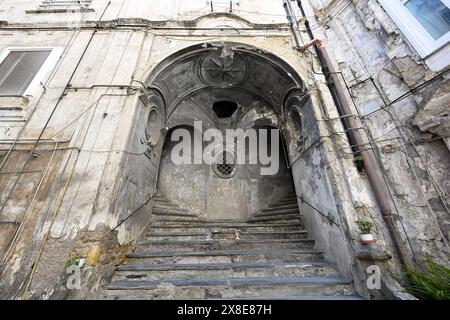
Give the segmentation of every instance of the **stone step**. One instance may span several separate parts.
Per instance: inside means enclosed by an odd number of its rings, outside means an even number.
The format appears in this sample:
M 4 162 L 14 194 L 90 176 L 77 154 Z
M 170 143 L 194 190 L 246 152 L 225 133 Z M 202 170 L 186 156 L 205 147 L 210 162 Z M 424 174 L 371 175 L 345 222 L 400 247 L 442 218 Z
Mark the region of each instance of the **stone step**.
M 288 209 L 269 211 L 265 211 L 259 212 L 254 215 L 254 218 L 271 217 L 275 217 L 289 215 L 293 214 L 294 215 L 298 215 L 297 218 L 301 216 L 299 211 L 297 207 L 296 209 Z
M 238 230 L 243 231 L 284 231 L 303 230 L 304 228 L 303 224 L 299 221 L 293 222 L 291 221 L 287 222 L 265 223 L 197 223 L 191 221 L 191 223 L 171 223 L 155 222 L 146 230 L 149 232 L 178 232 L 182 231 L 189 232 L 210 232 L 215 230 L 219 232 L 222 231 L 222 232 Z
M 155 201 L 153 205 L 153 209 L 157 208 L 160 209 L 179 209 L 180 211 L 180 207 L 176 205 L 170 203 L 166 203 L 158 202 Z
M 340 277 L 287 277 L 271 278 L 213 279 L 200 279 L 190 280 L 190 279 L 150 281 L 122 281 L 114 282 L 106 286 L 107 291 L 106 294 L 112 299 L 196 299 L 229 298 L 240 296 L 250 297 L 251 296 L 285 296 L 354 295 L 354 293 L 350 286 L 350 282 Z
M 176 204 L 169 202 L 165 202 L 157 200 L 155 200 L 153 204 L 154 209 L 155 207 L 163 209 L 175 209 L 182 210 L 186 212 L 188 211 L 182 208 Z
M 272 202 L 269 204 L 275 204 L 284 202 L 288 202 L 293 201 L 291 202 L 297 201 L 298 198 L 294 195 L 295 196 L 289 196 L 277 201 L 278 202 Z
M 191 216 L 185 217 L 181 216 L 165 215 L 154 215 L 152 220 L 153 222 L 152 223 L 170 224 L 195 223 L 200 223 L 203 221 L 199 219 L 201 218 L 195 217 L 189 217 Z
M 316 296 L 278 296 L 256 297 L 240 297 L 228 298 L 225 300 L 252 300 L 256 301 L 273 300 L 367 300 L 360 296 L 356 295 L 328 295 L 330 296 L 322 295 L 318 295 Z M 220 298 L 216 300 L 221 300 Z
M 161 198 L 155 197 L 153 203 L 154 201 L 154 204 L 168 205 L 171 206 L 177 206 L 177 205 L 170 201 L 164 198 Z
M 268 205 L 269 209 L 270 207 L 274 207 L 282 205 L 293 205 L 298 204 L 298 203 L 297 199 L 293 198 L 289 200 L 284 199 L 277 202 L 269 203 Z
M 139 241 L 136 250 L 138 252 L 149 251 L 149 250 L 153 251 L 182 250 L 191 250 L 195 251 L 212 250 L 243 249 L 254 249 L 263 247 L 266 248 L 312 248 L 314 245 L 314 240 L 308 239 L 250 239 L 246 240 L 190 240 L 186 241 L 180 240 L 159 240 L 155 241 L 151 240 L 145 240 Z
M 192 263 L 224 263 L 247 262 L 255 263 L 258 262 L 265 262 L 269 261 L 274 262 L 316 261 L 323 258 L 323 252 L 313 249 L 233 249 L 229 250 L 221 250 L 201 251 L 183 250 L 156 252 L 138 252 L 127 254 L 128 264 L 149 264 Z
M 269 236 L 274 239 L 304 239 L 306 238 L 308 234 L 306 230 L 273 230 L 269 231 L 244 231 L 240 233 L 242 239 L 258 239 L 263 238 Z
M 154 197 L 154 201 L 157 202 L 167 203 L 171 203 L 167 198 L 161 195 L 158 195 Z
M 170 232 L 172 231 L 164 232 L 155 232 L 151 229 L 144 234 L 144 238 L 147 240 L 185 240 L 183 241 L 192 240 L 203 240 L 210 239 L 211 235 L 211 232 L 183 232 L 183 230 L 179 230 L 178 232 Z
M 250 223 L 265 222 L 281 222 L 286 223 L 290 222 L 297 223 L 301 224 L 302 223 L 300 219 L 301 219 L 300 212 L 295 214 L 274 215 L 261 217 L 256 217 L 249 220 Z
M 298 205 L 296 202 L 295 203 L 289 204 L 281 204 L 269 206 L 268 208 L 261 210 L 261 212 L 269 212 L 281 210 L 285 210 L 296 209 L 297 211 L 299 210 Z
M 334 264 L 326 261 L 313 261 L 311 262 L 289 262 L 241 263 L 214 263 L 192 264 L 163 264 L 155 265 L 151 264 L 137 265 L 125 265 L 117 267 L 113 281 L 120 281 L 127 280 L 132 281 L 143 280 L 186 279 L 211 279 L 219 277 L 232 278 L 263 277 L 279 277 L 302 276 L 339 276 Z
M 154 207 L 152 210 L 152 214 L 159 215 L 170 215 L 174 216 L 191 217 L 197 218 L 197 215 L 188 213 L 187 211 L 180 209 L 169 209 L 158 207 Z
M 166 232 L 153 232 L 153 230 L 149 230 L 145 235 L 145 239 L 150 240 L 205 240 L 217 237 L 226 233 L 230 233 L 230 231 L 220 231 L 216 233 L 207 231 L 203 232 L 184 232 L 182 229 L 177 232 L 168 231 Z M 239 232 L 239 235 L 242 240 L 249 239 L 256 239 L 267 238 L 269 237 L 275 239 L 304 239 L 307 237 L 307 233 L 305 230 L 283 231 L 278 231 L 245 231 Z

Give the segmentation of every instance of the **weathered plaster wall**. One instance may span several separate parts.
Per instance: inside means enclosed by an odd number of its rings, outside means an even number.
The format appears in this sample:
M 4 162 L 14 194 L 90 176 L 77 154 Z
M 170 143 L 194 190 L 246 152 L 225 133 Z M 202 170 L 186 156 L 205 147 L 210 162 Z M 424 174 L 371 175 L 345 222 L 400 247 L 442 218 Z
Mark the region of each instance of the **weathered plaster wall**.
M 321 75 L 313 74 L 320 68 L 310 51 L 300 54 L 293 49 L 292 37 L 286 22 L 281 1 L 241 1 L 239 16 L 248 19 L 250 23 L 231 15 L 219 14 L 208 15 L 195 21 L 181 22 L 175 20 L 191 20 L 209 13 L 204 1 L 177 1 L 175 7 L 160 1 L 146 1 L 140 6 L 131 5 L 132 1 L 116 0 L 106 9 L 107 0 L 93 0 L 94 11 L 86 14 L 35 14 L 24 11 L 36 7 L 39 1 L 4 1 L 0 4 L 1 20 L 9 22 L 0 28 L 0 49 L 19 46 L 59 47 L 65 50 L 45 84 L 36 95 L 19 99 L 1 99 L 0 120 L 0 162 L 6 156 L 16 137 L 20 139 L 6 159 L 0 178 L 0 221 L 18 220 L 22 224 L 12 246 L 7 249 L 0 284 L 1 298 L 19 297 L 25 288 L 36 298 L 47 298 L 55 292 L 64 297 L 64 264 L 71 257 L 99 252 L 99 263 L 89 268 L 88 291 L 78 297 L 87 296 L 108 279 L 108 271 L 122 256 L 150 220 L 151 201 L 126 221 L 116 232 L 109 231 L 132 213 L 154 193 L 164 137 L 149 151 L 145 141 L 145 127 L 150 104 L 138 98 L 147 90 L 142 84 L 151 83 L 166 58 L 185 48 L 206 42 L 233 42 L 244 43 L 273 53 L 292 67 L 307 83 L 311 102 L 304 104 L 307 146 L 302 153 L 290 148 L 296 193 L 334 221 L 325 218 L 305 202 L 300 204 L 308 229 L 329 258 L 336 259 L 344 274 L 355 279 L 357 288 L 364 294 L 364 262 L 355 258 L 360 251 L 355 220 L 363 216 L 374 221 L 380 246 L 395 257 L 386 266 L 398 271 L 398 260 L 371 193 L 365 174 L 357 171 L 334 105 Z M 381 160 L 400 218 L 398 223 L 408 237 L 418 258 L 428 253 L 444 263 L 448 257 L 448 228 L 449 156 L 442 139 L 448 144 L 445 106 L 448 100 L 448 82 L 444 75 L 397 103 L 365 117 L 364 122 L 370 135 L 377 141 L 375 148 Z M 358 111 L 364 113 L 388 104 L 420 83 L 437 75 L 419 59 L 390 20 L 374 0 L 348 1 L 310 1 L 307 10 L 317 37 L 323 40 L 349 84 Z M 11 224 L 1 223 L 0 248 L 4 249 L 12 239 Z M 30 154 L 40 133 L 57 105 L 34 155 Z M 103 14 L 103 23 L 85 22 L 82 29 L 67 28 L 83 21 L 96 21 Z M 326 10 L 340 12 L 337 18 Z M 109 258 L 104 252 L 115 252 Z
M 269 151 L 279 155 L 277 160 L 279 164 L 278 172 L 274 175 L 261 176 L 261 164 L 237 164 L 236 172 L 231 178 L 225 179 L 218 176 L 209 164 L 194 164 L 195 156 L 191 154 L 191 164 L 174 164 L 172 157 L 172 149 L 180 141 L 169 141 L 173 131 L 169 131 L 163 150 L 160 165 L 157 191 L 173 203 L 207 221 L 215 221 L 219 220 L 226 221 L 247 221 L 254 214 L 265 208 L 271 203 L 275 203 L 294 191 L 291 172 L 287 168 L 281 143 L 278 150 L 272 150 L 269 143 Z M 258 155 L 247 147 L 245 157 L 249 159 L 257 159 Z M 186 129 L 194 138 L 194 128 L 187 126 L 178 126 L 172 129 Z M 198 143 L 203 143 L 203 148 L 207 147 L 208 143 L 199 140 Z M 191 147 L 194 151 L 194 139 L 191 139 Z
M 107 5 L 110 0 L 93 0 L 90 8 L 94 10 L 86 12 L 84 19 L 91 21 L 97 20 L 103 15 L 105 21 L 112 20 L 119 18 L 141 18 L 153 21 L 161 21 L 194 20 L 211 12 L 211 7 L 206 0 L 193 0 L 188 3 L 182 0 L 160 1 L 116 0 L 111 0 L 111 5 Z M 0 5 L 1 15 L 0 20 L 7 20 L 11 22 L 20 23 L 26 22 L 35 23 L 43 23 L 45 21 L 51 21 L 61 23 L 77 23 L 84 15 L 80 12 L 71 12 L 55 14 L 51 12 L 47 13 L 44 12 L 40 13 L 33 12 L 43 0 L 4 0 Z M 285 23 L 285 13 L 283 7 L 279 2 L 270 0 L 246 0 L 233 7 L 233 13 L 249 21 L 259 23 Z M 214 5 L 214 12 L 228 13 L 230 9 L 228 4 Z
M 194 136 L 194 128 L 190 126 L 177 126 L 168 132 L 164 145 L 160 162 L 160 169 L 157 190 L 169 200 L 181 208 L 188 210 L 188 212 L 193 213 L 202 218 L 206 218 L 205 209 L 208 196 L 207 182 L 209 173 L 210 166 L 204 163 L 200 164 L 194 164 L 195 159 L 194 152 L 190 153 L 189 158 L 192 161 L 191 164 L 174 164 L 172 160 L 172 148 L 180 142 L 171 140 L 172 134 L 177 129 L 188 131 L 192 140 L 190 144 L 193 151 L 195 143 L 206 146 L 202 139 L 203 131 Z M 186 153 L 190 151 L 186 150 Z
M 79 250 L 76 240 L 82 230 L 96 230 L 101 224 L 113 228 L 141 205 L 154 190 L 158 169 L 158 148 L 162 148 L 162 141 L 150 156 L 144 155 L 145 146 L 141 139 L 145 137 L 146 107 L 138 100 L 143 88 L 137 80 L 144 82 L 154 67 L 171 54 L 196 42 L 203 43 L 204 37 L 183 39 L 184 33 L 177 36 L 154 35 L 142 30 L 65 30 L 65 26 L 45 31 L 18 30 L 10 20 L 7 30 L 0 30 L 9 37 L 3 37 L 2 48 L 29 45 L 64 48 L 63 54 L 46 84 L 45 93 L 28 98 L 30 102 L 22 120 L 31 119 L 21 133 L 23 121 L 3 122 L 2 140 L 2 155 L 5 155 L 20 132 L 20 141 L 6 160 L 1 179 L 7 193 L 2 192 L 2 221 L 9 220 L 11 211 L 24 211 L 18 219 L 22 226 L 5 256 L 1 284 L 3 297 L 21 296 L 25 288 L 35 297 L 48 297 L 64 280 L 63 265 Z M 269 49 L 274 46 L 301 72 L 301 64 L 291 49 L 287 31 L 281 31 L 275 30 L 263 31 L 255 30 L 257 37 L 236 38 L 233 31 L 218 31 L 223 40 L 244 42 Z M 135 240 L 150 219 L 149 204 L 135 214 L 122 225 L 116 234 L 118 244 L 123 245 Z M 36 149 L 35 157 L 29 154 L 53 110 L 57 106 Z M 17 191 L 22 184 L 33 193 L 26 191 L 27 197 Z M 211 18 L 211 26 L 222 23 Z M 40 171 L 20 175 L 23 166 L 23 171 Z M 24 156 L 20 162 L 17 158 L 21 152 Z M 23 182 L 14 185 L 17 177 Z M 11 239 L 2 239 L 2 246 Z M 2 227 L 9 233 L 10 226 Z M 40 278 L 45 274 L 53 277 Z M 87 241 L 86 246 L 95 247 Z M 19 146 L 27 151 L 18 151 Z
M 53 251 L 52 239 L 58 239 L 62 244 L 58 255 L 52 256 L 52 266 L 43 266 L 45 273 L 52 274 L 57 282 L 60 268 L 73 252 L 71 240 L 77 236 L 79 230 L 86 228 L 96 229 L 99 224 L 115 225 L 118 219 L 109 217 L 112 191 L 123 157 L 127 152 L 125 148 L 128 136 L 120 127 L 128 118 L 127 107 L 133 105 L 133 113 L 137 104 L 137 89 L 118 86 L 114 84 L 130 84 L 134 68 L 129 68 L 130 63 L 137 60 L 139 50 L 135 51 L 129 41 L 138 42 L 144 33 L 127 32 L 111 35 L 88 32 L 78 32 L 74 43 L 68 47 L 55 74 L 49 78 L 49 82 L 40 98 L 31 97 L 30 101 L 35 103 L 30 109 L 36 108 L 34 113 L 30 112 L 24 116 L 24 120 L 31 117 L 18 142 L 26 148 L 22 162 L 14 162 L 15 150 L 5 163 L 5 167 L 13 168 L 13 172 L 19 172 L 32 165 L 40 174 L 38 180 L 17 174 L 3 175 L 11 189 L 3 200 L 2 221 L 12 207 L 24 211 L 23 216 L 16 219 L 20 224 L 16 238 L 9 238 L 13 245 L 5 258 L 8 262 L 2 280 L 5 294 L 12 294 L 26 278 L 35 259 L 45 259 L 46 255 Z M 7 129 L 2 138 L 12 141 L 4 145 L 5 149 L 9 147 L 21 128 L 21 121 L 5 123 Z M 68 41 L 70 33 L 60 32 L 55 41 L 44 39 L 45 46 L 57 46 Z M 30 152 L 45 123 L 56 106 L 54 113 L 33 156 Z M 15 184 L 16 179 L 24 180 L 30 191 L 24 194 L 20 193 Z M 17 33 L 17 40 L 6 45 L 16 45 L 22 41 L 28 43 L 21 31 Z M 32 272 L 38 275 L 43 271 L 37 266 Z M 62 92 L 70 78 L 71 87 Z M 24 197 L 28 198 L 26 203 L 17 202 Z M 131 105 L 127 105 L 127 98 L 131 99 Z M 127 61 L 127 66 L 123 65 L 123 61 Z
M 448 74 L 430 70 L 425 62 L 421 60 L 378 3 L 372 0 L 359 1 L 307 1 L 307 8 L 311 18 L 315 36 L 324 41 L 335 60 L 335 68 L 341 71 L 350 89 L 349 97 L 354 100 L 358 113 L 362 115 L 365 128 L 375 143 L 369 146 L 375 149 L 381 161 L 383 170 L 399 216 L 399 227 L 403 228 L 418 261 L 429 253 L 441 262 L 448 263 L 449 213 L 448 208 L 448 171 L 449 151 L 442 142 L 448 140 L 446 113 L 448 113 L 450 103 L 448 95 Z M 371 212 L 369 216 L 376 216 L 376 208 L 366 200 L 359 204 L 355 202 L 355 206 L 363 205 Z M 436 76 L 436 78 L 418 90 L 413 89 Z M 405 97 L 397 101 L 403 94 Z

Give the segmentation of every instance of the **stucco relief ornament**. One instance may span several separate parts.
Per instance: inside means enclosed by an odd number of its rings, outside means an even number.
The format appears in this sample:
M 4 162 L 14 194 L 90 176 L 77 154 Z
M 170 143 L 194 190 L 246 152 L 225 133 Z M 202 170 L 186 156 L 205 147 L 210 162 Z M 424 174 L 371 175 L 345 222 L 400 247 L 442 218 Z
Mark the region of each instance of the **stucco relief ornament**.
M 247 64 L 243 57 L 230 48 L 225 46 L 221 49 L 215 50 L 207 55 L 201 62 L 200 73 L 202 80 L 207 84 L 218 84 L 225 87 L 243 82 L 245 80 L 247 73 Z

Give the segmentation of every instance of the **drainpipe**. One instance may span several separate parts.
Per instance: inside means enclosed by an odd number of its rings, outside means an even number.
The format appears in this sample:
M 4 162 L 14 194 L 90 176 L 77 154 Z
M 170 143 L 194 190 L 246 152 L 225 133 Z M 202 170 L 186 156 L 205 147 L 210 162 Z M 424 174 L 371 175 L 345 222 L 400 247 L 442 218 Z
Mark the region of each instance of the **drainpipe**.
M 301 43 L 301 39 L 299 31 L 297 25 L 297 21 L 295 16 L 293 13 L 292 8 L 289 2 L 289 0 L 285 0 L 283 4 L 290 27 L 292 29 L 294 37 L 295 43 L 295 49 L 298 50 L 302 48 Z
M 353 150 L 354 153 L 363 157 L 364 168 L 366 172 L 376 200 L 380 209 L 384 221 L 394 242 L 400 258 L 403 264 L 406 269 L 414 269 L 414 265 L 412 257 L 405 245 L 397 227 L 389 195 L 386 189 L 378 163 L 373 150 L 364 148 L 358 148 L 358 146 L 364 146 L 369 138 L 361 133 L 362 123 L 358 116 L 352 116 L 352 111 L 347 98 L 344 93 L 344 88 L 335 70 L 325 47 L 322 42 L 314 38 L 313 34 L 303 8 L 301 0 L 296 0 L 302 14 L 305 19 L 305 26 L 313 46 L 316 50 L 321 65 L 327 79 L 329 84 L 331 94 L 336 105 L 344 127 L 351 144 L 356 146 Z

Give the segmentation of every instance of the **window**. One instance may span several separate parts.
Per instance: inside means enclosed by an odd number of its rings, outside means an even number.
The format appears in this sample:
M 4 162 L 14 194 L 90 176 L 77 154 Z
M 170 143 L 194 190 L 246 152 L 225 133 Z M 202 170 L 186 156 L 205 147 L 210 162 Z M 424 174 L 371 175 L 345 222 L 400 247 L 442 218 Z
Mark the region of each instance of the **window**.
M 443 36 L 450 31 L 450 10 L 444 3 L 439 0 L 408 0 L 404 2 L 405 7 L 410 11 L 419 22 L 435 40 L 436 40 Z
M 378 0 L 418 52 L 422 57 L 426 57 L 450 42 L 450 0 Z
M 233 4 L 237 4 L 239 5 L 240 0 L 210 0 L 207 2 L 214 4 L 228 4 L 232 3 Z
M 27 89 L 35 78 L 49 56 L 52 50 L 50 48 L 46 50 L 8 50 L 4 58 L 0 60 L 0 96 L 20 96 L 24 95 Z
M 209 0 L 208 3 L 209 3 L 211 8 L 211 12 L 214 12 L 215 8 L 217 7 L 218 10 L 228 9 L 231 14 L 233 11 L 233 6 L 235 5 L 239 5 L 239 0 Z
M 235 112 L 237 109 L 237 104 L 233 102 L 229 101 L 218 101 L 213 104 L 213 110 L 216 114 L 218 118 L 228 118 L 232 116 Z
M 38 10 L 49 10 L 58 9 L 62 10 L 75 9 L 81 9 L 88 8 L 92 1 L 93 0 L 78 0 L 80 1 L 74 0 L 43 0 L 40 5 L 39 4 Z
M 214 165 L 213 163 L 213 171 L 220 177 L 224 179 L 227 179 L 232 177 L 235 175 L 237 167 L 236 164 L 236 158 L 235 154 L 228 151 L 224 151 L 217 155 Z

